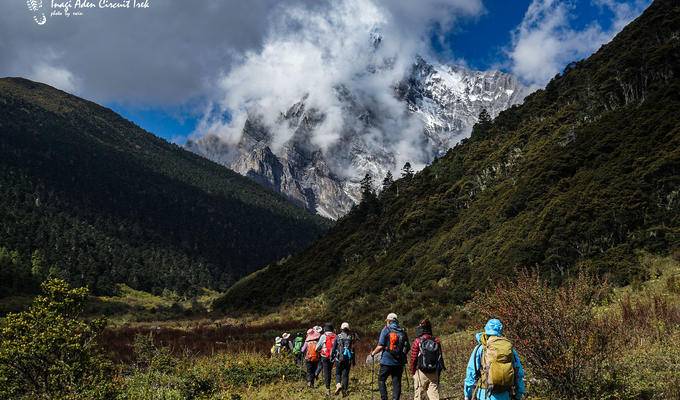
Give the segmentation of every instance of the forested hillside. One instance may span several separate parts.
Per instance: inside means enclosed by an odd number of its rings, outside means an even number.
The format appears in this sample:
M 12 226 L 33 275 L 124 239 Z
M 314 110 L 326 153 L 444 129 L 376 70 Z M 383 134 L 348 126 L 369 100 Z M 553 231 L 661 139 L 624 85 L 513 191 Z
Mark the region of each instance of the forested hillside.
M 185 293 L 200 287 L 223 289 L 248 272 L 302 249 L 328 227 L 328 222 L 290 204 L 282 197 L 227 169 L 156 137 L 105 108 L 45 85 L 18 78 L 0 79 L 0 247 L 15 260 L 6 264 L 33 271 L 6 271 L 11 277 L 32 276 L 37 282 L 48 276 L 65 278 L 77 286 L 89 286 L 99 293 L 111 292 L 117 283 L 126 283 L 136 289 L 158 292 L 165 288 Z M 23 287 L 14 281 L 14 288 Z
M 218 302 L 218 306 L 229 310 L 261 309 L 302 298 L 311 298 L 321 294 L 328 315 L 366 320 L 378 318 L 388 309 L 404 313 L 407 321 L 426 316 L 443 319 L 447 305 L 464 303 L 476 289 L 488 287 L 491 281 L 511 279 L 519 269 L 535 270 L 556 284 L 579 269 L 604 275 L 618 285 L 644 278 L 648 272 L 638 256 L 641 251 L 662 254 L 677 250 L 680 242 L 680 3 L 672 0 L 657 0 L 636 20 L 592 57 L 570 65 L 544 88 L 527 97 L 524 103 L 501 113 L 495 120 L 476 124 L 470 139 L 460 144 L 418 174 L 395 181 L 377 197 L 372 194 L 309 249 L 281 264 L 272 264 L 234 284 Z

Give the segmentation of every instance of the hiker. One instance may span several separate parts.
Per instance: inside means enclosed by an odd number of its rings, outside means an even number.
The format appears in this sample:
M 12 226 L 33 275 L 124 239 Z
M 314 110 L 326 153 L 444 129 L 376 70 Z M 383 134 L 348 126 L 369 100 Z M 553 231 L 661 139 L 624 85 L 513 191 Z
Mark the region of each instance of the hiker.
M 336 338 L 332 350 L 332 359 L 336 364 L 336 383 L 335 396 L 342 392 L 343 397 L 348 396 L 349 375 L 351 366 L 355 366 L 356 364 L 353 347 L 355 338 L 353 334 L 351 333 L 349 323 L 343 322 L 341 325 L 341 331 Z
M 440 338 L 433 337 L 433 332 L 431 322 L 425 318 L 416 329 L 417 338 L 413 342 L 411 349 L 411 362 L 410 371 L 413 378 L 415 394 L 414 400 L 421 400 L 426 398 L 430 400 L 440 400 L 439 385 L 441 371 L 445 369 Z
M 497 319 L 490 319 L 485 326 L 483 333 L 476 335 L 478 343 L 471 354 L 467 368 L 464 387 L 465 400 L 520 400 L 525 393 L 524 372 L 519 356 L 509 340 L 502 336 L 503 330 L 502 322 Z
M 330 395 L 331 372 L 333 365 L 333 361 L 331 355 L 332 350 L 335 343 L 336 336 L 332 322 L 324 324 L 324 332 L 321 336 L 317 345 L 317 351 L 319 351 L 321 358 L 320 364 L 321 363 L 327 395 Z
M 290 333 L 286 333 L 288 332 L 282 334 L 281 339 L 280 354 L 287 354 L 292 351 L 293 345 L 291 341 L 289 340 L 290 338 Z
M 316 372 L 319 361 L 319 354 L 317 350 L 317 344 L 320 338 L 322 329 L 319 325 L 309 329 L 308 329 L 304 344 L 301 351 L 304 356 L 307 369 L 307 386 L 313 389 L 315 380 L 317 375 Z
M 302 332 L 297 332 L 293 341 L 292 351 L 295 361 L 296 365 L 302 366 L 303 355 L 302 348 L 304 345 L 305 339 Z
M 408 338 L 405 330 L 399 326 L 397 315 L 394 313 L 389 313 L 386 318 L 386 325 L 381 332 L 376 348 L 370 354 L 375 357 L 378 353 L 383 352 L 380 362 L 380 366 L 378 380 L 378 387 L 380 392 L 381 400 L 387 400 L 387 388 L 386 381 L 388 376 L 392 376 L 392 394 L 393 400 L 399 400 L 401 395 L 401 384 L 404 367 L 406 363 L 406 352 L 409 348 Z
M 276 356 L 281 353 L 280 352 L 281 346 L 281 342 L 282 338 L 278 336 L 275 339 L 274 345 L 272 347 L 270 351 L 272 356 Z

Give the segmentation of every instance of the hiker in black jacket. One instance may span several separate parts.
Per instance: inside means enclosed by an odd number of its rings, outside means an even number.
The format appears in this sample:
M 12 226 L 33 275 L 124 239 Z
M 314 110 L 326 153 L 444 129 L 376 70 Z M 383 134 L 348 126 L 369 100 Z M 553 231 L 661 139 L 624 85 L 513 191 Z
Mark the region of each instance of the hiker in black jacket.
M 350 331 L 350 327 L 347 322 L 343 322 L 341 326 L 341 331 L 336 338 L 332 350 L 332 358 L 335 362 L 336 366 L 336 387 L 335 394 L 337 395 L 342 391 L 343 397 L 348 396 L 349 375 L 351 367 L 356 364 L 353 347 L 355 338 L 353 334 Z

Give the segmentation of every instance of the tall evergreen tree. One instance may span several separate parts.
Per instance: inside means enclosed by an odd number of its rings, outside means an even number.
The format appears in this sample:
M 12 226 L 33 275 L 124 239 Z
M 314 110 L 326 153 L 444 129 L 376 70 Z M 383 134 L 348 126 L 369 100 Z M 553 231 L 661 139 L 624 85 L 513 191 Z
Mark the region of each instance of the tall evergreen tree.
M 410 163 L 411 162 L 406 162 L 403 167 L 402 170 L 402 175 L 401 173 L 402 178 L 410 179 L 413 177 L 414 173 L 414 172 Z
M 485 108 L 482 108 L 482 109 L 479 114 L 478 119 L 478 123 L 486 125 L 488 125 L 492 120 L 491 116 Z
M 492 123 L 492 119 L 490 115 L 484 107 L 480 112 L 478 118 L 478 122 L 474 125 L 472 130 L 471 137 L 475 138 L 476 137 L 485 137 L 488 132 L 490 128 Z
M 390 171 L 388 171 L 384 179 L 383 178 L 382 187 L 383 191 L 389 188 L 394 182 L 393 176 Z
M 360 182 L 361 191 L 362 197 L 362 201 L 364 202 L 374 197 L 375 193 L 373 186 L 373 181 L 371 175 L 367 173 L 364 177 Z

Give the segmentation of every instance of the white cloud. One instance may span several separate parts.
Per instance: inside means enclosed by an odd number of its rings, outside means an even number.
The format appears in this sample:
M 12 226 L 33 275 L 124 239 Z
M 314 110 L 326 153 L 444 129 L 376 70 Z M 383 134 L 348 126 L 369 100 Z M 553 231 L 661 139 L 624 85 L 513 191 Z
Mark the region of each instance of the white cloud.
M 343 138 L 343 134 L 362 124 L 358 114 L 345 109 L 352 103 L 358 108 L 376 110 L 377 128 L 363 131 L 365 145 L 397 154 L 397 166 L 408 160 L 415 166 L 429 157 L 423 143 L 422 125 L 408 114 L 401 103 L 394 98 L 394 84 L 402 79 L 412 65 L 416 54 L 427 56 L 430 48 L 429 37 L 432 24 L 436 23 L 448 29 L 459 16 L 478 15 L 483 9 L 481 0 L 422 0 L 415 2 L 396 0 L 344 0 L 329 2 L 327 6 L 318 8 L 300 7 L 279 8 L 274 12 L 275 18 L 260 50 L 246 52 L 239 62 L 218 80 L 221 94 L 218 108 L 207 114 L 197 130 L 197 135 L 214 133 L 229 143 L 238 142 L 247 116 L 258 116 L 273 135 L 271 146 L 275 153 L 292 137 L 293 131 L 279 117 L 304 97 L 306 108 L 318 110 L 324 115 L 324 121 L 311 132 L 310 143 L 327 153 Z M 337 165 L 334 172 L 354 177 L 358 173 L 345 165 Z M 345 89 L 352 95 L 352 102 L 340 100 L 337 93 Z M 231 119 L 225 122 L 224 114 L 230 115 Z
M 593 21 L 582 29 L 574 29 L 571 25 L 574 6 L 570 1 L 550 0 L 534 0 L 530 5 L 521 23 L 513 33 L 512 48 L 509 52 L 513 73 L 525 82 L 536 87 L 544 86 L 551 78 L 562 70 L 569 62 L 578 60 L 591 54 L 603 44 L 612 39 L 623 27 L 640 14 L 649 2 L 641 0 L 626 3 L 615 0 L 593 0 L 597 6 L 608 9 L 613 15 L 610 26 L 605 29 L 598 21 Z
M 28 78 L 50 85 L 67 92 L 76 94 L 77 90 L 76 80 L 71 72 L 64 68 L 53 66 L 46 63 L 40 63 L 33 67 L 33 68 Z

